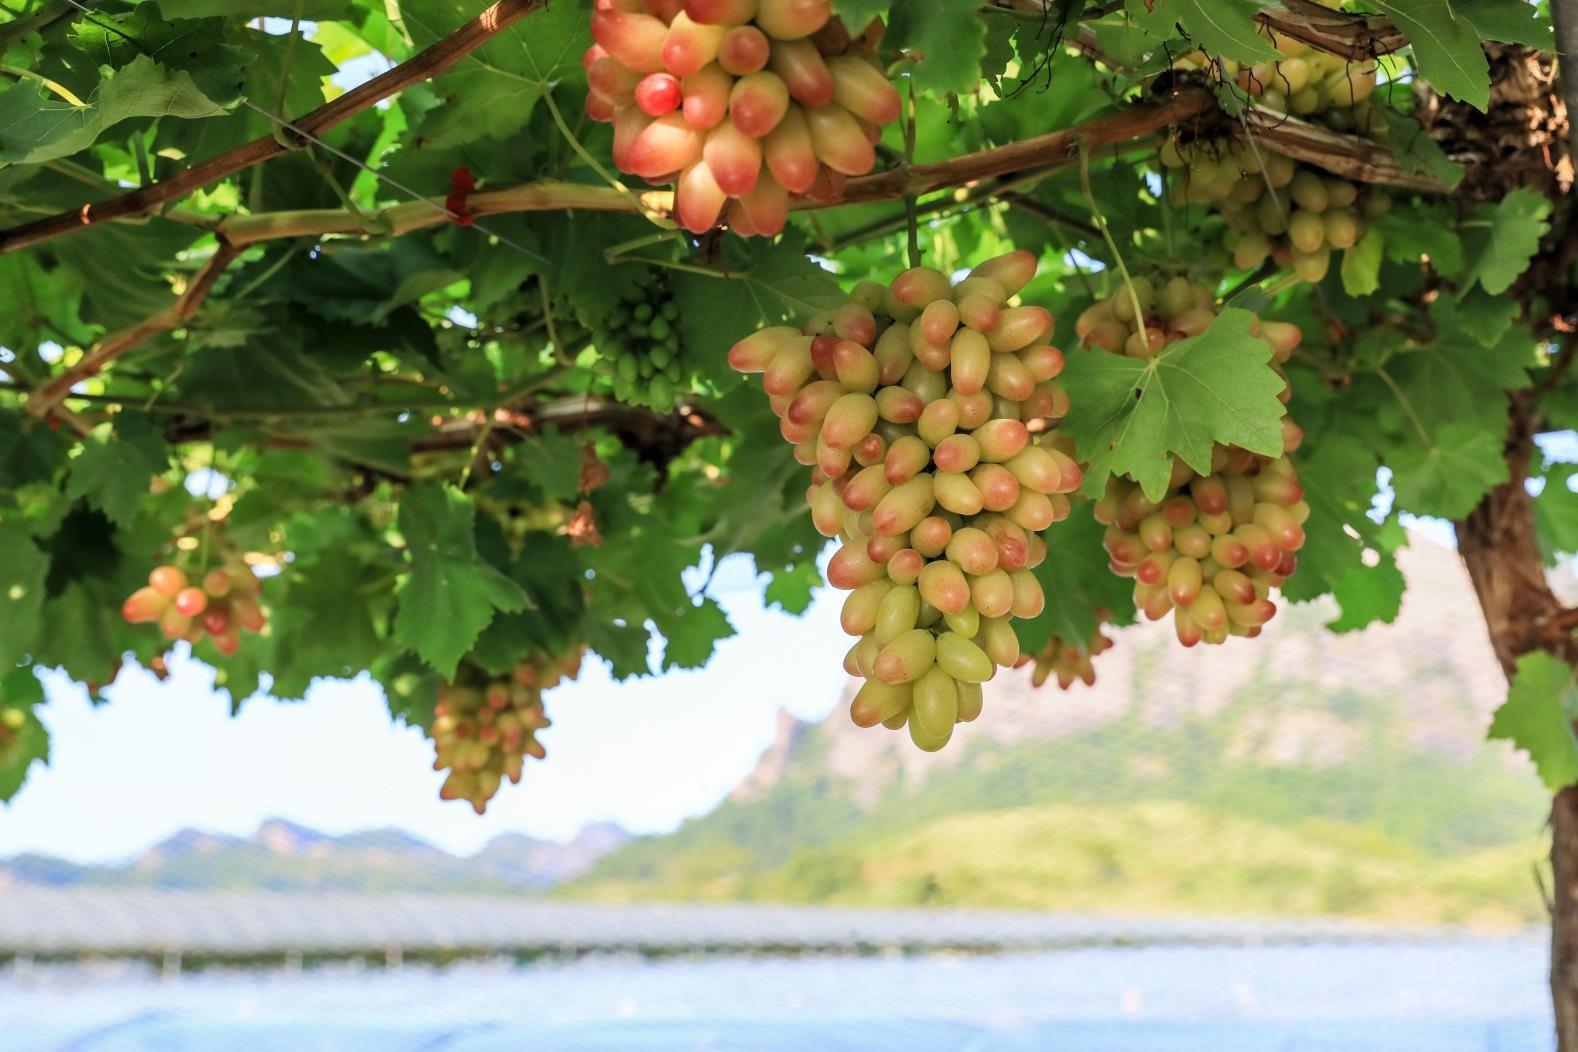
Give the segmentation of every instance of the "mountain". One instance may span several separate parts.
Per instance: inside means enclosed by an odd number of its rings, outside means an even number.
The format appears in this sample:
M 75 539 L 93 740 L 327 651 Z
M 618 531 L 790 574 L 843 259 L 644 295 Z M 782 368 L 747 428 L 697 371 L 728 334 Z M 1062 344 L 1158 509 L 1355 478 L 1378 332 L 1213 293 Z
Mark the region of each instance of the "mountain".
M 1285 607 L 1261 639 L 1185 651 L 1165 624 L 1117 630 L 1092 687 L 1033 689 L 1026 671 L 1001 674 L 987 686 L 986 713 L 935 756 L 915 750 L 905 734 L 855 728 L 842 705 L 820 725 L 781 716 L 776 739 L 749 777 L 719 807 L 667 836 L 638 839 L 604 859 L 561 893 L 605 899 L 763 900 L 895 905 L 936 904 L 1146 912 L 1361 916 L 1401 921 L 1506 924 L 1535 920 L 1542 908 L 1533 877 L 1547 801 L 1522 756 L 1483 738 L 1490 713 L 1506 694 L 1469 581 L 1455 552 L 1416 536 L 1399 560 L 1410 588 L 1397 621 L 1339 635 L 1324 628 L 1336 612 L 1327 602 Z
M 612 824 L 589 825 L 568 843 L 538 840 L 518 834 L 500 834 L 471 857 L 457 857 L 397 829 L 379 829 L 334 836 L 279 819 L 270 819 L 247 838 L 184 829 L 121 865 L 82 865 L 30 853 L 0 860 L 0 890 L 21 885 L 145 887 L 192 890 L 408 891 L 437 893 L 540 892 L 583 873 L 598 859 L 621 846 L 630 835 Z

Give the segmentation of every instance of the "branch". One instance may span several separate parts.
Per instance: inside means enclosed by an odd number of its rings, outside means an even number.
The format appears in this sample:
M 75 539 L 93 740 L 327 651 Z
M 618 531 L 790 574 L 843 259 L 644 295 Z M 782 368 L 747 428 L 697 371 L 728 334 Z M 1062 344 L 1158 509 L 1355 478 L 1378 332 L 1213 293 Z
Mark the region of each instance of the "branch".
M 1383 16 L 1352 14 L 1330 9 L 1309 0 L 1281 0 L 1286 10 L 1262 9 L 1254 18 L 1264 26 L 1316 49 L 1357 61 L 1375 58 L 1409 46 L 1409 40 Z
M 39 417 L 48 416 L 76 385 L 101 372 L 105 366 L 139 344 L 158 334 L 180 326 L 191 320 L 223 272 L 241 253 L 241 249 L 221 239 L 217 250 L 173 304 L 163 312 L 107 336 L 94 345 L 79 362 L 40 386 L 27 400 L 26 409 Z
M 1361 61 L 1399 50 L 1409 45 L 1408 39 L 1385 18 L 1377 15 L 1352 14 L 1330 9 L 1309 0 L 1282 0 L 1284 9 L 1262 8 L 1253 16 L 1261 25 L 1316 49 L 1338 55 L 1353 61 Z M 1053 14 L 1049 0 L 991 0 L 992 6 L 1015 14 L 1052 20 Z M 1088 42 L 1081 37 L 1066 41 L 1072 46 L 1084 48 Z
M 543 6 L 548 0 L 499 0 L 468 23 L 411 58 L 323 106 L 290 122 L 302 131 L 317 136 L 375 105 L 379 101 L 442 73 L 492 37 Z M 285 143 L 269 134 L 188 169 L 172 177 L 98 204 L 87 204 L 78 209 L 0 231 L 0 253 L 9 252 L 114 219 L 140 214 L 289 151 Z
M 1449 189 L 1428 175 L 1404 169 L 1390 147 L 1363 137 L 1335 132 L 1284 113 L 1256 105 L 1244 104 L 1243 123 L 1231 122 L 1228 126 L 1234 136 L 1241 139 L 1251 138 L 1288 157 L 1315 165 L 1351 181 L 1386 185 L 1432 193 L 1447 193 Z

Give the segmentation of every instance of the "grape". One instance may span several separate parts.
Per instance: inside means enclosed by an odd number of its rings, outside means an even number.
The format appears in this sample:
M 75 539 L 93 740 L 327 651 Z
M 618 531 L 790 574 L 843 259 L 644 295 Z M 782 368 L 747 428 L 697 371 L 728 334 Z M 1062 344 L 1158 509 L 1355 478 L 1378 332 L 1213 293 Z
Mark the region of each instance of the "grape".
M 744 338 L 729 351 L 730 365 L 744 373 L 760 373 L 785 439 L 795 444 L 797 458 L 816 467 L 806 498 L 818 531 L 841 542 L 826 568 L 828 583 L 849 592 L 839 618 L 844 631 L 859 638 L 846 655 L 845 669 L 866 681 L 851 703 L 851 718 L 861 726 L 907 727 L 916 746 L 934 751 L 950 740 L 954 723 L 975 720 L 983 706 L 979 684 L 1022 659 L 1010 618 L 1037 616 L 1046 604 L 1042 585 L 1031 571 L 1047 554 L 1036 533 L 1067 514 L 1083 473 L 1046 417 L 1067 409 L 1068 396 L 1056 382 L 1065 356 L 1048 343 L 1053 321 L 1046 311 L 1009 302 L 1034 277 L 1035 257 L 1019 251 L 984 263 L 956 286 L 940 271 L 922 267 L 903 272 L 887 288 L 864 282 L 847 302 L 809 318 L 800 330 L 774 326 Z M 1283 530 L 1286 523 L 1268 520 L 1261 528 Z
M 137 590 L 123 602 L 122 617 L 130 624 L 156 624 L 168 640 L 184 639 L 195 645 L 207 635 L 223 655 L 234 653 L 239 646 L 241 630 L 256 634 L 264 630 L 268 621 L 257 599 L 261 584 L 249 565 L 233 554 L 224 557 L 228 566 L 203 573 L 199 587 L 190 585 L 187 573 L 174 565 L 161 565 L 149 574 L 150 585 Z M 224 548 L 223 537 L 214 541 L 215 551 Z
M 1165 143 L 1159 155 L 1162 165 L 1186 175 L 1170 184 L 1175 201 L 1209 204 L 1221 213 L 1227 228 L 1223 241 L 1237 267 L 1250 270 L 1270 259 L 1292 267 L 1303 280 L 1314 282 L 1322 280 L 1330 267 L 1330 252 L 1354 247 L 1365 235 L 1371 202 L 1388 202 L 1384 193 L 1330 175 L 1320 169 L 1268 151 L 1264 142 L 1252 150 L 1244 144 L 1192 139 Z M 1284 59 L 1245 68 L 1225 61 L 1219 67 L 1260 106 L 1293 114 L 1336 130 L 1384 139 L 1388 131 L 1384 114 L 1367 101 L 1376 86 L 1377 66 L 1373 60 L 1352 63 L 1284 37 L 1275 38 Z M 1175 69 L 1211 71 L 1212 61 L 1197 51 L 1175 60 Z
M 643 3 L 623 0 L 602 5 L 591 15 L 594 44 L 582 54 L 589 88 L 586 111 L 594 119 L 614 124 L 614 165 L 651 182 L 676 182 L 675 217 L 689 232 L 702 233 L 723 222 L 739 236 L 776 236 L 786 226 L 792 193 L 829 201 L 842 194 L 845 177 L 870 172 L 882 126 L 898 119 L 900 96 L 871 56 L 883 30 L 879 19 L 856 37 L 832 14 L 830 0 L 683 0 Z M 625 378 L 626 386 L 655 377 L 639 373 Z
M 646 406 L 663 413 L 673 410 L 680 393 L 691 389 L 693 373 L 676 326 L 680 311 L 661 272 L 652 271 L 641 288 L 628 292 L 614 309 L 595 320 L 592 328 L 593 346 L 597 359 L 593 367 L 593 390 L 609 394 L 628 404 Z M 796 330 L 786 327 L 764 330 L 730 350 L 730 363 L 747 371 L 757 371 L 753 362 L 765 367 L 782 347 L 801 338 Z
M 577 646 L 561 659 L 539 654 L 502 678 L 469 663 L 462 663 L 454 679 L 440 688 L 429 733 L 435 745 L 435 770 L 449 770 L 439 794 L 445 800 L 466 799 L 480 816 L 505 780 L 518 784 L 527 755 L 541 760 L 547 754 L 536 734 L 551 725 L 544 710 L 543 693 L 566 679 L 575 679 L 586 648 Z
M 1032 685 L 1039 687 L 1055 676 L 1059 689 L 1069 690 L 1076 681 L 1092 686 L 1096 679 L 1093 659 L 1113 646 L 1113 641 L 1101 631 L 1101 623 L 1107 620 L 1108 612 L 1100 609 L 1097 613 L 1098 627 L 1082 646 L 1054 635 L 1038 655 L 1021 657 L 1021 664 L 1033 664 Z

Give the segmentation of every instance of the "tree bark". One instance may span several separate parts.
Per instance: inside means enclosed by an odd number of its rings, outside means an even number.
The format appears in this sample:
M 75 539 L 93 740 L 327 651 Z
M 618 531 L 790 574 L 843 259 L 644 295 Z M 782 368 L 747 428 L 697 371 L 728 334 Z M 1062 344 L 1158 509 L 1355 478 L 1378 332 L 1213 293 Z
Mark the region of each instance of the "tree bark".
M 1527 393 L 1519 392 L 1511 397 L 1505 455 L 1510 479 L 1492 490 L 1456 529 L 1460 554 L 1470 574 L 1497 657 L 1510 680 L 1520 655 L 1542 650 L 1578 663 L 1578 649 L 1572 637 L 1573 612 L 1565 608 L 1549 587 L 1535 531 L 1533 499 L 1525 486 L 1538 423 Z M 1555 796 L 1550 814 L 1552 883 L 1550 982 L 1558 1052 L 1578 1052 L 1578 787 L 1568 787 Z

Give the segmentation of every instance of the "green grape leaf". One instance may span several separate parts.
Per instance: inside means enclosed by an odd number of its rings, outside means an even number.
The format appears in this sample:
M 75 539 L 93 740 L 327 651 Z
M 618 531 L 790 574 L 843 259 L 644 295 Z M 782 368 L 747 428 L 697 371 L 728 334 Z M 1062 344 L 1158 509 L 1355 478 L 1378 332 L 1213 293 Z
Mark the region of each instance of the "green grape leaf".
M 121 619 L 118 600 L 105 595 L 104 582 L 75 580 L 69 583 L 60 594 L 47 599 L 41 617 L 42 630 L 38 644 L 38 652 L 50 654 L 49 664 L 63 667 L 74 679 L 81 681 L 106 681 L 119 658 L 133 629 Z M 145 631 L 147 626 L 136 626 Z M 59 569 L 58 559 L 54 568 Z
M 1544 784 L 1553 792 L 1578 782 L 1578 739 L 1572 722 L 1578 717 L 1578 687 L 1574 680 L 1574 668 L 1549 653 L 1535 652 L 1519 657 L 1506 701 L 1497 709 L 1487 732 L 1488 739 L 1505 739 L 1528 754 Z
M 335 553 L 305 566 L 291 565 L 284 599 L 275 605 L 274 631 L 278 651 L 291 655 L 291 665 L 302 670 L 304 675 L 351 677 L 375 664 L 384 647 L 368 602 L 379 595 L 368 593 L 368 582 L 378 580 L 375 568 L 358 558 Z
M 36 81 L 26 80 L 0 93 L 0 163 L 40 163 L 69 156 L 90 146 L 112 126 L 130 118 L 169 117 L 192 119 L 218 116 L 227 112 L 226 105 L 203 94 L 187 72 L 171 72 L 149 57 L 140 55 L 124 66 L 107 75 L 88 99 L 66 98 Z
M 32 667 L 10 669 L 0 676 L 0 711 L 15 710 L 23 713 L 21 727 L 9 732 L 12 736 L 9 742 L 0 745 L 0 802 L 10 801 L 23 785 L 33 764 L 37 762 L 47 764 L 49 759 L 49 739 L 47 731 L 34 713 L 34 707 L 44 700 L 43 688 Z
M 1495 348 L 1505 338 L 1523 307 L 1512 297 L 1492 296 L 1476 288 L 1464 294 L 1450 312 L 1450 321 L 1441 315 L 1445 300 L 1438 300 L 1432 313 L 1437 316 L 1438 331 L 1461 330 L 1485 348 Z M 1526 342 L 1531 345 L 1535 342 L 1530 338 Z
M 874 18 L 887 17 L 894 0 L 834 0 L 833 4 L 834 14 L 840 17 L 852 32 L 858 32 Z
M 1445 276 L 1454 276 L 1460 272 L 1463 264 L 1462 242 L 1447 215 L 1435 208 L 1406 208 L 1400 207 L 1373 221 L 1373 228 L 1382 232 L 1386 258 L 1394 262 L 1413 264 L 1427 258 L 1435 270 Z
M 1355 245 L 1344 251 L 1340 272 L 1344 290 L 1349 296 L 1364 297 L 1374 293 L 1379 287 L 1379 273 L 1385 246 L 1385 234 L 1381 228 L 1372 225 L 1361 240 Z
M 704 666 L 711 657 L 717 642 L 735 635 L 736 631 L 719 604 L 711 598 L 704 598 L 701 602 L 670 623 L 664 633 L 667 641 L 663 669 L 695 669 Z
M 474 511 L 471 499 L 453 487 L 427 484 L 407 489 L 400 504 L 398 524 L 412 555 L 412 569 L 399 590 L 399 604 L 394 625 L 394 638 L 445 677 L 452 678 L 460 660 L 498 611 L 515 612 L 525 609 L 531 601 L 518 584 L 478 557 L 475 541 Z
M 586 637 L 589 648 L 609 663 L 612 676 L 618 681 L 651 673 L 650 656 L 651 638 L 650 631 L 644 624 L 618 620 L 605 620 L 593 618 L 588 622 Z
M 0 484 L 8 488 L 18 488 L 30 483 L 50 479 L 66 459 L 67 444 L 60 434 L 45 422 L 19 410 L 0 409 Z
M 5 555 L 0 561 L 0 669 L 9 669 L 22 661 L 39 634 L 41 613 L 45 596 L 45 580 L 51 558 L 37 546 L 27 531 L 18 524 L 0 523 L 0 551 Z
M 1362 567 L 1349 571 L 1334 583 L 1332 592 L 1341 609 L 1340 616 L 1327 624 L 1329 630 L 1340 633 L 1361 629 L 1374 622 L 1391 623 L 1399 614 L 1407 583 L 1394 560 L 1389 555 L 1374 567 Z
M 1482 205 L 1461 225 L 1468 268 L 1461 287 L 1466 291 L 1477 281 L 1488 294 L 1499 295 L 1508 290 L 1527 268 L 1539 249 L 1541 240 L 1549 229 L 1550 200 L 1533 189 L 1517 188 L 1495 202 Z
M 1437 429 L 1430 445 L 1409 445 L 1395 452 L 1389 462 L 1393 470 L 1393 482 L 1399 506 L 1415 514 L 1456 520 L 1466 516 L 1492 487 L 1508 479 L 1508 467 L 1502 455 L 1502 436 L 1468 424 L 1448 424 Z
M 1454 10 L 1449 0 L 1374 0 L 1374 6 L 1386 15 L 1409 39 L 1422 77 L 1437 91 L 1467 103 L 1483 112 L 1489 101 L 1489 66 L 1481 47 L 1481 36 L 1472 23 Z
M 496 36 L 432 85 L 444 103 L 426 113 L 417 128 L 423 149 L 431 150 L 461 145 L 484 138 L 502 139 L 519 133 L 531 119 L 537 103 L 557 84 L 584 81 L 580 58 L 591 43 L 588 14 L 583 5 L 556 2 L 532 14 L 524 23 Z M 419 47 L 436 41 L 475 16 L 478 7 L 469 0 L 402 0 L 399 9 L 402 21 Z
M 113 424 L 100 425 L 85 439 L 80 453 L 72 460 L 68 473 L 66 491 L 71 498 L 85 498 L 118 525 L 127 526 L 135 520 L 152 478 L 166 470 L 170 461 L 164 436 L 143 414 L 127 410 L 116 415 Z
M 355 0 L 155 0 L 162 16 L 167 19 L 188 19 L 208 17 L 228 17 L 246 20 L 265 17 L 273 17 L 319 21 L 349 19 L 356 17 L 358 4 Z
M 1547 565 L 1556 565 L 1561 555 L 1578 553 L 1578 494 L 1572 487 L 1573 478 L 1578 471 L 1570 467 L 1563 470 L 1548 470 L 1543 477 L 1543 486 L 1534 501 L 1534 515 L 1537 538 Z
M 916 90 L 937 95 L 972 92 L 981 76 L 981 69 L 986 50 L 986 31 L 978 12 L 979 4 L 972 0 L 933 0 L 927 3 L 901 3 L 891 14 L 885 46 L 905 48 L 911 56 L 910 73 Z
M 1262 33 L 1253 18 L 1259 7 L 1250 0 L 1129 0 L 1127 10 L 1137 23 L 1158 39 L 1165 41 L 1174 38 L 1179 30 L 1194 44 L 1209 54 L 1248 64 L 1276 60 L 1283 57 Z
M 1395 155 L 1403 168 L 1411 173 L 1428 175 L 1450 190 L 1456 187 L 1463 177 L 1464 169 L 1460 163 L 1451 160 L 1442 148 L 1414 118 L 1384 106 L 1382 111 L 1387 121 L 1389 140 L 1393 146 Z
M 1284 384 L 1270 365 L 1271 347 L 1249 333 L 1255 317 L 1243 309 L 1226 308 L 1205 332 L 1172 345 L 1153 359 L 1141 359 L 1094 350 L 1070 352 L 1064 376 L 1070 390 L 1080 392 L 1063 424 L 1064 432 L 1076 438 L 1080 454 L 1089 464 L 1085 492 L 1099 495 L 1112 475 L 1126 475 L 1140 484 L 1149 498 L 1160 500 L 1172 474 L 1172 456 L 1178 456 L 1197 471 L 1209 474 L 1213 444 L 1235 445 L 1268 456 L 1281 455 L 1283 407 L 1277 396 Z
M 1541 15 L 1536 5 L 1525 0 L 1456 0 L 1454 7 L 1457 13 L 1472 24 L 1478 35 L 1484 39 L 1524 44 L 1542 51 L 1553 51 L 1555 46 L 1552 27 Z
M 764 590 L 764 601 L 795 615 L 803 614 L 809 607 L 816 591 L 822 584 L 821 573 L 814 561 L 809 560 L 773 572 L 769 583 Z

